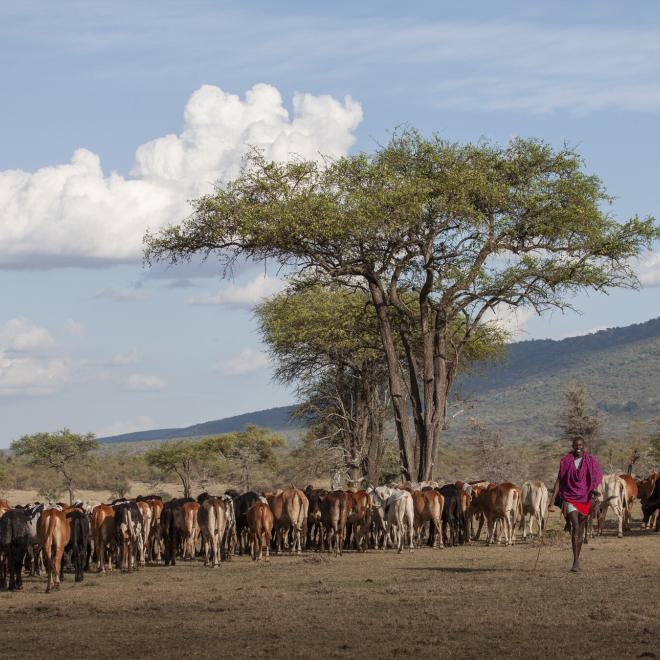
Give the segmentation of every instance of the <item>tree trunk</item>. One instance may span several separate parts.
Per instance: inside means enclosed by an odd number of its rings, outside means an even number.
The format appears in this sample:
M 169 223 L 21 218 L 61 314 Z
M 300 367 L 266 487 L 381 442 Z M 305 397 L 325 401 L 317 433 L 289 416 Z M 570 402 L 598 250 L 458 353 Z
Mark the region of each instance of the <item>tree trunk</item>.
M 377 313 L 379 329 L 387 363 L 390 392 L 394 413 L 395 425 L 399 447 L 401 470 L 403 478 L 410 480 L 416 473 L 415 456 L 415 449 L 411 437 L 408 419 L 408 408 L 404 382 L 399 370 L 400 366 L 395 342 L 382 289 L 374 282 L 369 282 L 371 296 Z

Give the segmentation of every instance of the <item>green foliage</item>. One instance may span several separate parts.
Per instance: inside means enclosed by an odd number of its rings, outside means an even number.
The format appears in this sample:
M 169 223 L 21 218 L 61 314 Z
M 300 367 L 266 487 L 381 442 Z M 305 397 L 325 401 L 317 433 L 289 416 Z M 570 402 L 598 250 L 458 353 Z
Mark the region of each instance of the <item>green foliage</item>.
M 214 456 L 212 449 L 206 439 L 195 441 L 174 440 L 166 442 L 146 452 L 144 458 L 147 464 L 159 470 L 163 477 L 175 474 L 181 481 L 184 491 L 184 497 L 191 497 L 193 480 L 206 481 L 209 472 L 220 468 L 217 455 Z
M 541 313 L 549 309 L 570 307 L 569 298 L 579 291 L 637 286 L 632 261 L 660 235 L 653 218 L 616 221 L 605 209 L 610 200 L 597 176 L 585 173 L 581 157 L 568 147 L 557 150 L 539 140 L 514 139 L 508 145 L 451 143 L 435 135 L 426 139 L 413 129 L 404 129 L 372 154 L 361 154 L 323 163 L 300 161 L 274 164 L 255 151 L 238 177 L 195 202 L 193 214 L 182 224 L 145 237 L 145 260 L 177 262 L 199 252 L 216 255 L 226 269 L 240 259 L 270 258 L 308 281 L 363 289 L 370 296 L 385 355 L 404 473 L 422 478 L 431 477 L 450 389 L 469 351 L 468 344 L 499 308 L 526 307 Z M 413 413 L 416 443 L 412 442 L 408 421 L 409 405 Z M 406 372 L 401 372 L 401 348 L 405 357 Z
M 71 504 L 73 500 L 75 475 L 77 470 L 83 465 L 92 451 L 98 448 L 99 444 L 92 433 L 82 435 L 73 433 L 68 428 L 54 433 L 39 433 L 32 435 L 26 435 L 11 443 L 11 448 L 15 455 L 28 457 L 33 465 L 43 466 L 52 470 L 62 478 L 69 494 Z
M 236 481 L 246 490 L 250 490 L 253 486 L 255 466 L 265 466 L 275 470 L 277 466 L 277 449 L 286 447 L 286 441 L 281 435 L 270 430 L 251 425 L 247 425 L 243 431 L 221 435 L 217 437 L 207 439 L 201 442 L 204 449 L 210 455 L 216 454 L 221 456 L 228 462 L 226 474 L 231 480 Z

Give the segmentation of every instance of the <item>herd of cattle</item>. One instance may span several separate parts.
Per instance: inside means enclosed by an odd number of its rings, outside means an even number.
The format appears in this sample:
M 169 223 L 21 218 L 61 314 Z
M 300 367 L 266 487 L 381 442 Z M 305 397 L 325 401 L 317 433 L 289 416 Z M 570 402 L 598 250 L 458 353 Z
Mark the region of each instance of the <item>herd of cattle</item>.
M 12 507 L 0 498 L 0 588 L 21 589 L 23 571 L 36 575 L 47 569 L 47 591 L 58 588 L 66 564 L 75 570 L 75 580 L 80 582 L 93 561 L 101 573 L 116 567 L 126 571 L 151 562 L 174 566 L 177 559 L 191 559 L 202 556 L 205 566 L 218 566 L 219 562 L 249 551 L 255 560 L 268 556 L 271 548 L 280 554 L 284 549 L 299 553 L 305 549 L 341 553 L 349 547 L 358 550 L 415 547 L 425 541 L 432 546 L 458 545 L 478 540 L 485 522 L 488 543 L 501 542 L 514 544 L 517 525 L 524 538 L 534 530 L 542 537 L 549 505 L 547 488 L 541 481 L 527 481 L 520 487 L 508 482 L 497 484 L 482 481 L 458 482 L 441 486 L 434 482 L 331 491 L 309 486 L 303 491 L 292 487 L 272 493 L 228 491 L 219 497 L 203 493 L 196 498 L 177 498 L 165 503 L 159 496 L 145 496 L 103 504 L 77 502 L 73 506 L 34 504 Z M 602 533 L 604 517 L 610 507 L 617 516 L 619 537 L 631 525 L 633 500 L 640 499 L 644 516 L 643 527 L 660 529 L 660 471 L 639 482 L 629 475 L 605 475 L 600 488 L 598 505 L 592 508 L 590 534 Z

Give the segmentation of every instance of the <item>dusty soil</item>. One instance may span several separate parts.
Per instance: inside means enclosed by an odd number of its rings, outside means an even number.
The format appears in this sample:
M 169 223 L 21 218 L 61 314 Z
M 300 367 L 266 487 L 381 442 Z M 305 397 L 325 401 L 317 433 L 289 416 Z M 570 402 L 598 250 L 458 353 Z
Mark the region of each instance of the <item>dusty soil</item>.
M 440 550 L 425 548 L 400 554 L 391 551 L 349 552 L 338 558 L 313 553 L 297 556 L 272 557 L 270 563 L 257 563 L 240 556 L 216 569 L 206 568 L 199 562 L 181 562 L 175 567 L 149 566 L 130 574 L 86 575 L 83 584 L 75 584 L 68 574 L 59 593 L 45 594 L 45 578 L 27 578 L 23 593 L 0 593 L 0 638 L 3 657 L 98 658 L 294 657 L 399 658 L 412 656 L 474 658 L 507 656 L 524 657 L 647 658 L 660 657 L 660 609 L 657 602 L 660 579 L 660 533 L 635 531 L 620 540 L 610 531 L 584 548 L 582 573 L 569 574 L 570 552 L 567 536 L 557 530 L 557 513 L 546 543 L 542 545 L 536 570 L 539 543 L 522 543 L 511 548 L 478 545 Z

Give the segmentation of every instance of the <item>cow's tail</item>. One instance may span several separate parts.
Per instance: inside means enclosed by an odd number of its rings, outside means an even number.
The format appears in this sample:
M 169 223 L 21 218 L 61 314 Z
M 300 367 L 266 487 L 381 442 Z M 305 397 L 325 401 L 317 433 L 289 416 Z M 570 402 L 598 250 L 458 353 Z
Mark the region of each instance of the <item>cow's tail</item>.
M 55 538 L 55 530 L 57 519 L 55 515 L 49 515 L 46 530 L 44 545 L 44 555 L 49 564 L 52 560 L 52 556 L 53 542 Z

